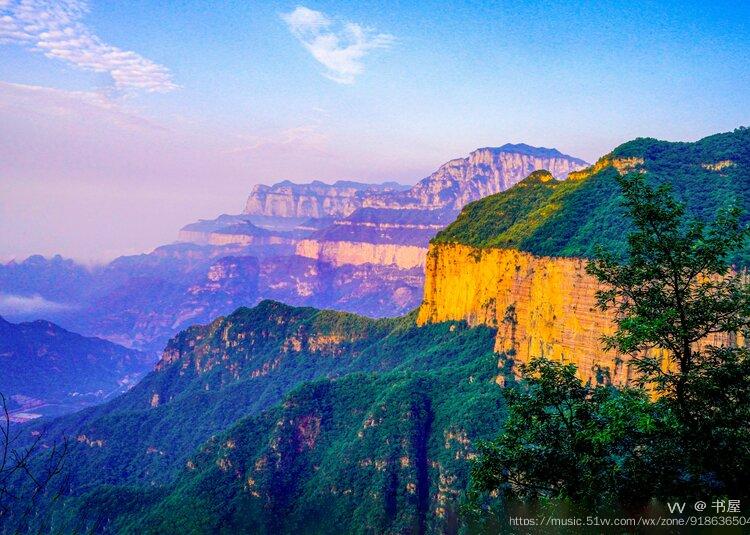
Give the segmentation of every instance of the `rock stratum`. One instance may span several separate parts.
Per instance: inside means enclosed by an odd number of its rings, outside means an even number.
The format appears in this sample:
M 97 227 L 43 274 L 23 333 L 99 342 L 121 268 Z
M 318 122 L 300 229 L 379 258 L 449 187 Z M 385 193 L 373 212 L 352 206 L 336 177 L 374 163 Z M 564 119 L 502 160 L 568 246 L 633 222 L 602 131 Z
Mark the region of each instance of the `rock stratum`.
M 500 147 L 480 148 L 470 153 L 468 157 L 451 160 L 441 166 L 433 173 L 420 181 L 408 191 L 373 195 L 366 199 L 364 206 L 395 208 L 430 209 L 448 209 L 459 210 L 470 202 L 508 189 L 536 170 L 547 170 L 558 179 L 565 179 L 570 173 L 586 167 L 590 164 L 582 160 L 562 153 L 555 149 L 533 147 L 525 144 L 506 144 Z
M 596 308 L 597 281 L 585 272 L 586 259 L 539 257 L 522 251 L 496 248 L 482 249 L 459 244 L 439 244 L 432 247 L 427 259 L 424 300 L 419 310 L 418 323 L 422 325 L 451 320 L 465 320 L 471 325 L 486 325 L 496 329 L 495 351 L 511 356 L 517 363 L 525 363 L 534 357 L 544 357 L 560 362 L 576 364 L 582 377 L 601 380 L 604 373 L 614 384 L 626 384 L 632 379 L 631 370 L 618 352 L 601 350 L 601 335 L 613 333 L 614 327 L 611 317 Z

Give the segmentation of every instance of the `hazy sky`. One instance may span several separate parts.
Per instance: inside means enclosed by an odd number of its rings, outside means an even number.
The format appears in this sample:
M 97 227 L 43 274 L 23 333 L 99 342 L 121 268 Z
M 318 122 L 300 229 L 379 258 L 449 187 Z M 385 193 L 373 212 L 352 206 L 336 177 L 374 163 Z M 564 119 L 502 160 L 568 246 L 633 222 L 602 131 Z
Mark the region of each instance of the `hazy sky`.
M 341 179 L 417 181 L 443 162 L 479 147 L 518 142 L 551 147 L 591 161 L 620 143 L 639 135 L 685 141 L 750 123 L 750 2 L 530 2 L 307 2 L 92 0 L 0 0 L 0 259 L 57 253 L 88 260 L 141 251 L 173 240 L 179 227 L 200 217 L 239 212 L 252 183 Z

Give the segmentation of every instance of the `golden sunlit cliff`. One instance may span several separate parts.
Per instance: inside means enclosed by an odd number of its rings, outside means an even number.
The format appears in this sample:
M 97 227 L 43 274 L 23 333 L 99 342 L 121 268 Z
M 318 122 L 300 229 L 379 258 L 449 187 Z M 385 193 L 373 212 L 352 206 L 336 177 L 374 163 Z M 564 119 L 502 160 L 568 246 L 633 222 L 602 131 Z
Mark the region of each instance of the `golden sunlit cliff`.
M 630 370 L 614 351 L 604 352 L 601 346 L 601 335 L 613 331 L 612 319 L 597 309 L 595 294 L 598 282 L 585 272 L 586 261 L 580 259 L 539 257 L 513 249 L 481 249 L 459 244 L 432 244 L 427 257 L 425 292 L 418 318 L 419 324 L 452 320 L 465 320 L 473 325 L 486 325 L 497 329 L 495 351 L 511 354 L 516 362 L 525 362 L 538 355 L 555 360 L 575 364 L 585 379 L 608 372 L 613 383 L 622 384 L 630 379 Z

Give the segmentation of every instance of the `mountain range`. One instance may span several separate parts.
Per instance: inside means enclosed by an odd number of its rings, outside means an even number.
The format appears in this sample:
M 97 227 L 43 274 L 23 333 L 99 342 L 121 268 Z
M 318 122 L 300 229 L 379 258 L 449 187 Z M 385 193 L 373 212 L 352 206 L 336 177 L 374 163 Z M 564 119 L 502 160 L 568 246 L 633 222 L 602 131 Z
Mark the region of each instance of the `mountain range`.
M 1 308 L 0 312 L 16 322 L 43 317 L 87 336 L 96 336 L 152 353 L 160 351 L 171 336 L 194 323 L 207 322 L 242 305 L 250 306 L 268 298 L 295 305 L 337 309 L 375 317 L 396 316 L 414 309 L 421 302 L 425 260 L 429 238 L 453 220 L 463 204 L 511 186 L 535 169 L 550 169 L 560 179 L 586 164 L 582 160 L 561 154 L 558 150 L 508 144 L 498 148 L 478 149 L 465 158 L 450 161 L 412 187 L 389 183 L 375 185 L 350 182 L 296 184 L 286 181 L 270 186 L 254 186 L 242 214 L 221 216 L 188 224 L 180 231 L 177 243 L 162 246 L 148 254 L 121 257 L 104 266 L 89 269 L 59 257 L 47 260 L 38 256 L 0 266 L 0 293 L 40 306 L 20 310 Z
M 427 258 L 424 300 L 419 310 L 398 318 L 371 319 L 347 313 L 295 307 L 268 300 L 182 331 L 168 343 L 155 370 L 127 393 L 107 403 L 25 428 L 30 434 L 46 426 L 48 444 L 66 435 L 76 438 L 70 450 L 68 484 L 61 498 L 43 497 L 37 515 L 23 528 L 31 532 L 44 523 L 64 532 L 158 532 L 351 533 L 458 532 L 465 528 L 459 510 L 477 440 L 497 436 L 506 415 L 501 387 L 514 376 L 511 366 L 535 355 L 578 364 L 580 374 L 596 382 L 626 383 L 633 375 L 626 356 L 601 349 L 601 335 L 611 329 L 611 318 L 595 310 L 596 283 L 585 272 L 585 263 L 601 231 L 601 243 L 622 254 L 629 229 L 620 207 L 616 178 L 625 172 L 642 172 L 652 184 L 668 183 L 693 217 L 712 217 L 719 206 L 750 203 L 750 130 L 740 129 L 691 143 L 672 143 L 642 138 L 619 146 L 592 166 L 561 181 L 546 172 L 535 172 L 509 189 L 466 205 L 454 222 L 433 238 Z M 746 266 L 747 249 L 735 258 L 736 266 Z

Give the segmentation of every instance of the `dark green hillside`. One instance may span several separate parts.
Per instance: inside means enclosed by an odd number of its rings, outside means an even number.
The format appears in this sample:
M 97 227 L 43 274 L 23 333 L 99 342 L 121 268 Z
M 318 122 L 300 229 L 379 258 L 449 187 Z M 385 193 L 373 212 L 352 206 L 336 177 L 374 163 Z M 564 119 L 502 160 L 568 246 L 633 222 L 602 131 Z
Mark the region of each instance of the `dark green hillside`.
M 466 485 L 473 441 L 493 436 L 502 426 L 503 404 L 501 392 L 493 380 L 497 370 L 497 358 L 491 351 L 491 331 L 484 329 L 454 331 L 454 342 L 441 342 L 438 336 L 431 346 L 418 331 L 391 339 L 388 344 L 415 355 L 391 371 L 350 374 L 335 380 L 325 379 L 308 383 L 291 393 L 283 403 L 261 414 L 244 418 L 219 436 L 212 438 L 192 455 L 175 484 L 156 494 L 152 489 L 136 495 L 131 487 L 113 487 L 88 493 L 70 502 L 71 510 L 57 519 L 72 530 L 108 530 L 137 533 L 151 532 L 344 533 L 410 532 L 422 529 L 438 533 L 456 521 L 458 499 Z
M 484 198 L 466 206 L 456 221 L 437 235 L 431 243 L 460 243 L 481 247 L 513 247 L 539 255 L 591 257 L 596 243 L 624 252 L 625 240 L 630 228 L 620 203 L 620 193 L 615 178 L 620 172 L 645 171 L 653 183 L 671 183 L 676 197 L 687 203 L 689 215 L 702 219 L 711 219 L 720 207 L 736 201 L 750 214 L 750 129 L 740 128 L 732 132 L 714 135 L 692 143 L 678 143 L 642 138 L 621 145 L 591 168 L 572 175 L 566 182 L 540 181 L 538 174 L 534 174 L 508 191 Z M 736 259 L 745 266 L 749 263 L 750 255 L 745 253 Z
M 492 354 L 494 332 L 485 328 L 470 329 L 458 322 L 416 327 L 413 314 L 398 319 L 374 320 L 344 313 L 288 306 L 267 300 L 253 309 L 243 308 L 208 325 L 189 328 L 171 341 L 158 368 L 128 393 L 106 404 L 50 423 L 48 441 L 66 434 L 74 440 L 69 456 L 70 480 L 67 496 L 55 504 L 53 514 L 71 511 L 89 492 L 106 500 L 105 486 L 124 486 L 134 492 L 150 488 L 147 504 L 153 502 L 153 493 L 167 492 L 176 475 L 183 471 L 198 447 L 210 437 L 223 432 L 241 418 L 254 417 L 281 401 L 290 391 L 308 381 L 365 371 L 376 375 L 357 375 L 350 379 L 333 380 L 332 384 L 352 385 L 348 396 L 362 396 L 361 403 L 374 403 L 365 385 L 374 380 L 387 392 L 389 381 L 409 380 L 413 372 L 432 377 L 439 392 L 458 387 L 452 411 L 460 419 L 463 406 L 471 401 L 461 393 L 466 387 L 470 393 L 477 386 L 463 387 L 451 367 L 484 362 L 483 377 L 489 378 L 496 370 L 496 356 Z M 500 390 L 482 378 L 482 383 L 499 397 Z M 127 503 L 127 499 L 117 497 L 113 504 Z M 350 420 L 342 420 L 341 426 L 350 427 Z M 388 436 L 384 434 L 377 443 L 382 445 Z M 342 403 L 341 416 L 349 412 Z M 133 506 L 142 507 L 140 497 Z M 487 413 L 496 419 L 494 408 Z

